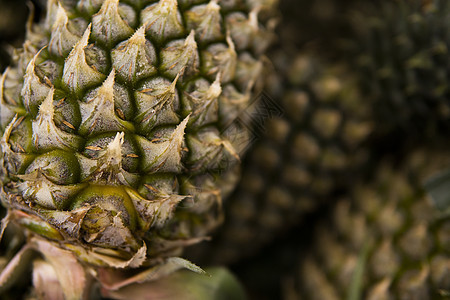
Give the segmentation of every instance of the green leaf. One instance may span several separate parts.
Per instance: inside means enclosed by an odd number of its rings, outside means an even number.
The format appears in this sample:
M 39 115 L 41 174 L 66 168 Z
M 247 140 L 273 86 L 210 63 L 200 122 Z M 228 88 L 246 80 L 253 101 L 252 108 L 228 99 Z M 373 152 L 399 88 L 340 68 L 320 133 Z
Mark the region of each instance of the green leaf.
M 346 298 L 348 300 L 358 300 L 362 299 L 361 294 L 362 296 L 363 284 L 363 278 L 366 267 L 366 265 L 370 250 L 371 249 L 369 241 L 366 241 L 360 252 L 358 259 L 357 264 L 354 270 L 351 282 L 348 290 L 348 294 Z
M 187 270 L 181 270 L 159 280 L 148 282 L 131 284 L 115 291 L 111 290 L 103 290 L 103 297 L 107 297 L 120 300 L 131 299 L 149 300 L 154 299 L 175 300 L 179 299 L 190 300 L 245 300 L 246 296 L 243 288 L 236 278 L 235 278 L 226 268 L 208 268 L 206 271 L 209 276 L 192 272 Z

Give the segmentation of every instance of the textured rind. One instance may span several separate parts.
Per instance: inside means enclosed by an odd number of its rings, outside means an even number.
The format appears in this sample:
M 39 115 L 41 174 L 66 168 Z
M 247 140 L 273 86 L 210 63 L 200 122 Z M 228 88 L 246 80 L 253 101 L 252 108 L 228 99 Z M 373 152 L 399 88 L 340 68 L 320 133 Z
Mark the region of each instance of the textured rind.
M 421 144 L 425 142 L 434 142 L 438 139 L 445 140 L 449 129 L 449 100 L 450 91 L 448 83 L 450 62 L 448 54 L 450 43 L 448 36 L 448 20 L 450 12 L 450 6 L 448 1 L 435 0 L 429 1 L 401 0 L 403 1 L 385 1 L 379 5 L 366 1 L 361 1 L 349 15 L 347 32 L 343 43 L 337 48 L 342 50 L 342 57 L 358 76 L 361 89 L 363 94 L 374 108 L 374 114 L 379 124 L 379 135 L 383 136 L 390 135 L 393 141 Z
M 295 280 L 297 288 L 296 297 L 303 299 L 342 299 L 348 296 L 355 287 L 361 292 L 360 297 L 364 299 L 442 299 L 440 293 L 450 290 L 449 228 L 450 224 L 449 216 L 443 216 L 434 206 L 423 190 L 423 183 L 428 177 L 449 166 L 450 159 L 446 152 L 420 150 L 409 156 L 402 166 L 396 167 L 391 163 L 381 163 L 372 183 L 358 183 L 352 193 L 338 202 L 328 220 L 324 220 L 315 228 L 314 241 L 307 252 L 301 254 Z M 357 276 L 357 269 L 362 267 L 362 273 Z M 359 286 L 355 286 L 355 282 L 360 282 Z
M 1 199 L 9 208 L 12 221 L 21 224 L 34 233 L 56 241 L 62 247 L 80 253 L 81 259 L 93 264 L 108 265 L 107 260 L 91 259 L 84 252 L 93 250 L 131 262 L 145 248 L 149 258 L 173 256 L 184 246 L 200 240 L 222 221 L 221 200 L 236 180 L 238 157 L 232 141 L 228 141 L 225 134 L 224 110 L 233 109 L 233 103 L 223 91 L 225 87 L 235 87 L 235 93 L 229 97 L 250 101 L 249 93 L 261 78 L 262 55 L 272 37 L 275 2 L 259 1 L 238 1 L 234 4 L 218 1 L 181 1 L 171 0 L 149 1 L 52 1 L 48 2 L 46 19 L 28 30 L 27 38 L 14 66 L 6 70 L 0 83 L 3 166 L 4 177 Z M 239 102 L 238 114 L 246 107 Z M 244 35 L 235 35 L 243 29 Z
M 328 67 L 312 54 L 306 52 L 292 56 L 285 50 L 279 50 L 273 57 L 277 70 L 272 77 L 267 79 L 268 98 L 262 106 L 278 112 L 256 124 L 253 133 L 257 139 L 243 161 L 243 171 L 242 178 L 236 190 L 225 203 L 225 225 L 221 227 L 210 248 L 199 256 L 215 263 L 235 263 L 255 253 L 270 242 L 284 231 L 301 222 L 304 216 L 316 210 L 325 203 L 331 204 L 331 196 L 352 184 L 349 178 L 360 174 L 366 162 L 368 149 L 363 147 L 372 130 L 372 124 L 366 107 L 362 105 L 353 78 L 344 75 L 346 71 L 338 67 Z M 271 112 L 259 110 L 257 114 L 267 116 Z M 262 126 L 263 130 L 257 131 Z

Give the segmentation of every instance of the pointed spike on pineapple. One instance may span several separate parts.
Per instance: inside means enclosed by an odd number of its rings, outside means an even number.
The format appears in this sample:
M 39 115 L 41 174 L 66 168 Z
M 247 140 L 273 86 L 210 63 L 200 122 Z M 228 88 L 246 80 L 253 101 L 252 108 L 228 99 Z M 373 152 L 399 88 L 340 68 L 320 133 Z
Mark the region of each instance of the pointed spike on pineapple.
M 236 52 L 234 43 L 232 39 L 229 31 L 227 31 L 226 38 L 227 43 L 229 48 L 228 49 L 225 53 L 225 54 L 220 61 L 219 66 L 219 68 L 223 82 L 228 82 L 232 80 L 234 78 L 236 70 L 237 60 L 237 54 Z
M 144 89 L 136 92 L 135 94 L 138 113 L 136 117 L 136 120 L 139 124 L 140 131 L 145 134 L 150 132 L 155 127 L 159 125 L 176 124 L 180 122 L 178 114 L 175 112 L 179 105 L 179 98 L 176 89 L 176 85 L 181 74 L 178 74 L 176 78 L 170 83 L 166 79 L 158 78 L 150 80 L 145 84 Z
M 175 194 L 167 195 L 163 195 L 152 200 L 148 200 L 144 198 L 138 193 L 135 190 L 127 188 L 126 190 L 132 201 L 140 218 L 138 220 L 142 228 L 146 231 L 153 227 L 160 228 L 172 217 L 173 213 L 177 206 L 180 202 L 190 196 L 187 195 L 179 195 Z
M 111 54 L 113 67 L 117 70 L 118 75 L 130 82 L 136 81 L 145 77 L 149 77 L 157 72 L 156 66 L 157 58 L 155 50 L 149 41 L 148 42 L 145 36 L 145 26 L 141 26 L 128 40 L 121 43 L 114 49 L 113 49 Z
M 57 18 L 58 10 L 58 6 L 59 8 L 60 4 L 58 0 L 48 0 L 47 3 L 46 15 L 45 26 L 49 31 L 55 23 L 55 21 Z
M 178 149 L 181 150 L 181 145 L 186 127 L 191 116 L 192 115 L 188 115 L 176 128 L 174 132 L 173 132 L 171 136 L 171 140 L 175 140 L 177 141 Z
M 221 81 L 221 73 L 218 73 L 215 80 L 211 85 L 207 92 L 207 99 L 212 99 L 210 100 L 216 99 L 219 97 L 222 92 Z
M 182 146 L 184 139 L 186 127 L 190 117 L 189 114 L 174 130 L 168 139 L 162 142 L 152 142 L 142 137 L 138 137 L 138 142 L 142 149 L 144 155 L 143 164 L 143 170 L 146 172 L 154 172 L 158 171 L 163 172 L 168 172 L 179 173 L 182 169 L 181 156 L 182 158 Z
M 69 31 L 68 26 L 69 19 L 65 10 L 58 2 L 58 6 L 55 19 L 52 25 L 51 30 L 51 36 L 50 41 L 48 47 L 51 54 L 62 56 L 66 56 L 77 42 L 81 38 L 77 35 L 76 35 Z
M 194 6 L 193 8 L 186 12 L 186 21 L 188 29 L 196 29 L 196 37 L 201 43 L 213 41 L 218 39 L 222 37 L 222 26 L 221 28 L 222 18 L 220 12 L 221 7 L 218 5 L 217 0 L 211 0 L 208 4 L 204 5 Z
M 172 82 L 169 86 L 167 90 L 168 91 L 170 95 L 174 95 L 176 92 L 176 85 L 179 80 L 179 79 L 182 75 L 184 71 L 184 69 L 178 73 Z
M 175 38 L 181 36 L 184 32 L 181 15 L 178 10 L 178 0 L 160 0 L 158 3 L 150 5 L 141 12 L 141 24 L 145 25 L 147 33 L 159 43 L 163 42 L 171 38 Z
M 95 170 L 87 176 L 88 180 L 101 184 L 130 186 L 138 181 L 139 176 L 135 174 L 129 173 L 123 169 L 122 165 L 123 155 L 123 148 L 125 132 L 118 132 L 115 137 L 101 152 L 96 162 Z
M 173 94 L 174 93 L 176 89 L 176 85 L 179 79 L 182 75 L 184 71 L 184 69 L 178 73 L 175 78 L 172 82 L 170 86 L 170 90 Z
M 254 10 L 253 8 L 249 14 L 249 24 L 253 29 L 255 32 L 259 30 L 258 20 L 258 16 L 260 8 L 259 7 L 255 7 Z
M 195 127 L 201 127 L 218 121 L 218 98 L 222 92 L 221 84 L 220 77 L 221 79 L 220 73 L 217 73 L 215 81 L 211 84 L 207 83 L 206 80 L 201 80 L 197 81 L 196 85 L 193 92 L 189 94 L 186 100 L 188 101 L 189 105 L 192 105 L 192 116 L 189 124 Z
M 240 162 L 240 157 L 238 153 L 234 147 L 231 143 L 231 142 L 227 140 L 223 140 L 222 143 L 223 146 L 227 152 L 233 156 L 236 160 L 236 161 Z
M 94 97 L 85 103 L 81 103 L 80 106 L 82 121 L 80 126 L 79 133 L 83 135 L 97 133 L 112 131 L 134 131 L 134 126 L 129 122 L 120 119 L 117 115 L 115 109 L 114 93 L 115 75 L 115 70 L 113 69 L 106 79 L 98 89 Z
M 169 76 L 174 77 L 181 72 L 184 72 L 182 77 L 194 75 L 194 74 L 198 73 L 199 61 L 199 57 L 197 44 L 195 40 L 195 31 L 192 29 L 189 35 L 184 41 L 179 40 L 169 43 L 167 47 L 161 51 L 162 64 L 162 68 L 164 72 L 168 74 Z
M 48 93 L 45 99 L 41 105 L 39 107 L 39 116 L 43 118 L 48 117 L 53 118 L 54 113 L 53 98 L 55 90 L 53 86 Z
M 18 115 L 16 114 L 11 121 L 6 127 L 2 136 L 1 140 L 2 150 L 4 145 L 8 146 L 10 136 L 14 126 L 15 126 L 16 123 L 18 118 Z
M 229 30 L 227 30 L 226 37 L 226 41 L 229 47 L 229 49 L 235 53 L 236 53 L 235 46 L 235 45 L 232 38 Z
M 35 114 L 37 113 L 37 109 L 40 104 L 47 96 L 51 88 L 48 84 L 41 82 L 41 79 L 37 76 L 35 71 L 36 67 L 36 61 L 40 54 L 43 49 L 41 49 L 33 58 L 28 65 L 24 76 L 24 80 L 21 92 L 22 100 L 27 111 Z
M 180 170 L 181 168 L 182 145 L 184 140 L 185 132 L 187 125 L 191 115 L 188 115 L 175 129 L 170 138 L 168 148 L 167 146 L 164 160 L 165 160 L 164 164 L 171 168 Z
M 220 1 L 216 0 L 211 0 L 208 4 L 207 6 L 209 11 L 220 11 L 221 8 L 219 4 L 217 3 Z
M 260 34 L 260 30 L 258 22 L 258 9 L 254 9 L 247 15 L 240 12 L 233 13 L 228 15 L 226 21 L 230 30 L 230 34 L 238 50 L 248 49 L 252 47 L 256 36 Z
M 197 48 L 197 44 L 195 40 L 195 31 L 193 28 L 190 32 L 190 33 L 186 39 L 184 45 L 187 49 L 189 47 L 192 48 Z
M 98 91 L 97 96 L 99 98 L 101 98 L 110 103 L 114 103 L 114 93 L 115 73 L 115 69 L 112 69 L 112 70 L 106 79 L 100 87 Z
M 233 81 L 236 71 L 237 59 L 237 55 L 234 44 L 230 35 L 227 30 L 226 39 L 228 46 L 224 44 L 214 44 L 202 51 L 202 60 L 203 58 L 202 68 L 206 73 L 211 80 L 219 73 L 221 73 L 222 83 Z
M 220 1 L 216 0 L 211 0 L 207 5 L 207 9 L 208 11 L 213 13 L 220 12 L 221 8 L 219 4 L 217 3 Z
M 108 144 L 104 156 L 106 159 L 107 163 L 109 163 L 118 167 L 119 168 L 121 168 L 122 164 L 122 146 L 124 142 L 124 132 L 118 132 L 112 142 Z
M 119 13 L 118 6 L 120 0 L 105 0 L 102 5 L 99 12 L 93 16 L 92 21 L 92 36 L 96 39 L 109 46 L 110 46 L 121 40 L 122 40 L 133 34 L 133 30 L 122 18 Z
M 264 54 L 271 42 L 274 38 L 273 33 L 278 21 L 274 19 L 269 20 L 271 21 L 266 22 L 265 27 L 260 26 L 259 23 L 258 16 L 262 7 L 257 6 L 253 8 L 249 15 L 249 24 L 253 31 L 251 38 L 251 47 L 255 54 L 258 55 Z
M 189 170 L 196 173 L 208 170 L 213 170 L 222 169 L 224 166 L 228 168 L 231 163 L 239 162 L 240 158 L 237 152 L 231 143 L 226 139 L 220 135 L 218 131 L 211 128 L 206 127 L 194 134 L 188 135 L 187 142 L 191 154 L 188 159 L 189 161 Z
M 54 106 L 53 104 L 54 88 L 52 87 L 44 101 L 39 107 L 39 111 L 36 119 L 32 123 L 32 137 L 36 150 L 49 150 L 58 148 L 65 150 L 78 150 L 83 140 L 79 136 L 72 134 L 66 132 L 57 127 L 54 121 Z
M 91 23 L 85 31 L 81 39 L 77 42 L 67 58 L 64 65 L 62 80 L 66 87 L 72 92 L 79 95 L 87 87 L 100 83 L 104 78 L 106 76 L 88 65 L 86 61 L 86 55 L 84 49 L 87 47 L 92 25 Z
M 0 80 L 0 103 L 2 106 L 7 103 L 4 93 L 4 88 L 7 75 L 10 69 L 10 67 L 7 67 L 3 73 Z
M 56 30 L 54 29 L 61 26 L 67 25 L 68 21 L 68 17 L 66 12 L 59 2 L 57 4 L 57 8 L 55 20 L 52 25 L 52 31 Z M 48 1 L 51 2 L 53 1 Z
M 129 40 L 130 42 L 131 43 L 139 45 L 143 45 L 146 41 L 145 32 L 145 27 L 144 25 L 140 27 L 139 27 Z

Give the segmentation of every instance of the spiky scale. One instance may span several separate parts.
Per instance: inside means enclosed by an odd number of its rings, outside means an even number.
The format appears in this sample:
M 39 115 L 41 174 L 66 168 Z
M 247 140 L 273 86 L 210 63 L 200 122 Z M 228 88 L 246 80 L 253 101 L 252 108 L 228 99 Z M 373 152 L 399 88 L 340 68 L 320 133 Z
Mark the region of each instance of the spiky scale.
M 89 25 L 82 37 L 77 43 L 71 51 L 65 61 L 62 80 L 64 83 L 73 93 L 78 94 L 80 93 L 89 86 L 97 84 L 105 78 L 103 74 L 89 66 L 86 61 L 86 55 L 84 49 L 88 46 L 88 42 L 91 31 L 91 25 Z
M 175 111 L 178 110 L 180 103 L 176 86 L 179 76 L 178 76 L 171 82 L 163 78 L 157 77 L 143 83 L 142 89 L 138 89 L 135 93 L 137 109 L 138 113 L 135 120 L 139 122 L 140 130 L 143 134 L 147 134 L 152 127 L 162 125 L 176 124 L 179 122 L 179 118 Z
M 59 3 L 58 8 L 54 22 L 52 26 L 52 35 L 50 39 L 49 46 L 49 52 L 56 55 L 63 56 L 67 55 L 68 53 L 81 37 L 75 33 L 72 33 L 69 27 L 69 22 L 68 17 L 63 7 Z
M 158 70 L 156 69 L 157 61 L 156 54 L 153 46 L 145 37 L 145 27 L 142 26 L 127 40 L 119 44 L 116 48 L 112 50 L 112 62 L 113 66 L 121 77 L 127 81 L 131 82 L 135 82 L 143 78 L 153 75 Z
M 194 75 L 198 73 L 199 63 L 199 57 L 197 44 L 195 40 L 195 32 L 196 31 L 192 30 L 185 40 L 179 40 L 168 43 L 166 47 L 161 51 L 161 66 L 164 73 L 173 78 L 175 78 L 178 74 L 182 74 L 184 76 L 190 76 Z
M 175 0 L 164 0 L 153 4 L 144 9 L 141 14 L 141 25 L 145 25 L 146 29 L 155 40 L 160 43 L 167 40 L 167 39 L 181 36 L 185 30 L 183 27 L 182 22 L 181 15 L 178 9 L 178 2 Z
M 46 19 L 30 28 L 24 50 L 18 56 L 17 64 L 1 77 L 1 122 L 4 133 L 1 142 L 5 180 L 2 198 L 8 205 L 13 222 L 24 225 L 31 235 L 62 241 L 57 246 L 68 250 L 91 269 L 97 266 L 127 268 L 160 264 L 168 257 L 180 254 L 184 246 L 199 242 L 221 222 L 221 199 L 232 187 L 236 181 L 237 152 L 223 131 L 226 124 L 218 122 L 224 84 L 232 85 L 239 81 L 248 96 L 261 74 L 252 71 L 251 79 L 244 78 L 248 72 L 241 68 L 239 79 L 236 71 L 242 52 L 255 64 L 262 60 L 261 54 L 252 52 L 251 45 L 236 49 L 225 20 L 229 13 L 217 2 L 206 3 L 169 0 L 149 1 L 48 1 Z M 238 107 L 233 101 L 227 103 L 228 109 L 238 112 L 244 108 L 244 99 Z M 268 15 L 259 20 L 257 29 L 262 30 L 270 19 Z M 212 45 L 227 52 L 220 57 L 210 51 Z M 245 16 L 251 8 L 241 2 L 238 7 Z

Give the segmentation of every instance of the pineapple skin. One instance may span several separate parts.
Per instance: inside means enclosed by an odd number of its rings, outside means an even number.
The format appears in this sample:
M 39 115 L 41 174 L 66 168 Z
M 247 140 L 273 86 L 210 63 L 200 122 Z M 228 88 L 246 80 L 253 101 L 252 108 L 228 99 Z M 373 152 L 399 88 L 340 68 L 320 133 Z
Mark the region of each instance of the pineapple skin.
M 358 183 L 352 193 L 338 202 L 329 217 L 325 218 L 317 225 L 314 236 L 314 240 L 308 250 L 301 253 L 295 279 L 296 289 L 286 290 L 285 299 L 342 299 L 351 295 L 359 295 L 363 299 L 444 299 L 443 292 L 450 289 L 450 275 L 449 238 L 450 218 L 435 208 L 423 189 L 423 183 L 438 170 L 443 170 L 450 165 L 450 159 L 444 151 L 418 150 L 409 156 L 402 165 L 396 166 L 392 163 L 380 163 L 380 167 L 370 183 Z
M 178 255 L 185 246 L 198 242 L 222 221 L 221 200 L 237 181 L 238 152 L 225 130 L 243 109 L 257 88 L 263 66 L 262 57 L 273 36 L 275 1 L 204 1 L 200 0 L 120 1 L 53 1 L 48 1 L 47 14 L 42 22 L 29 28 L 23 48 L 17 54 L 15 65 L 5 71 L 0 82 L 2 169 L 2 202 L 8 209 L 8 220 L 25 228 L 30 234 L 50 241 L 60 248 L 71 251 L 81 260 L 93 265 L 131 268 L 155 263 L 161 258 Z
M 379 125 L 377 130 L 380 137 L 390 136 L 396 147 L 409 148 L 413 145 L 431 144 L 444 140 L 449 129 L 449 87 L 448 83 L 450 62 L 447 51 L 450 46 L 447 21 L 450 13 L 449 1 L 434 0 L 430 1 L 402 0 L 403 1 L 384 1 L 381 5 L 362 0 L 349 14 L 347 20 L 348 30 L 339 42 L 337 49 L 342 50 L 340 56 L 358 76 L 362 94 L 374 109 L 376 119 Z

